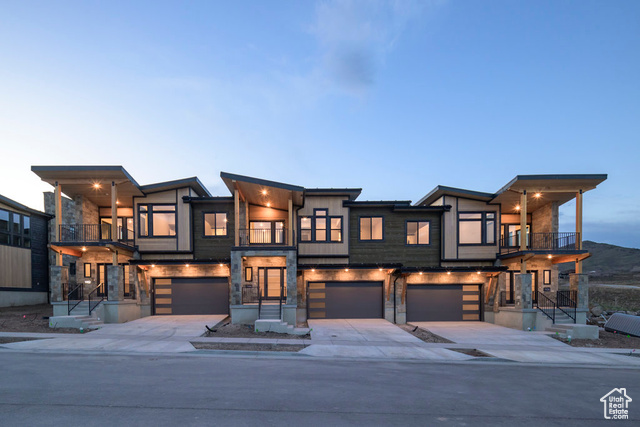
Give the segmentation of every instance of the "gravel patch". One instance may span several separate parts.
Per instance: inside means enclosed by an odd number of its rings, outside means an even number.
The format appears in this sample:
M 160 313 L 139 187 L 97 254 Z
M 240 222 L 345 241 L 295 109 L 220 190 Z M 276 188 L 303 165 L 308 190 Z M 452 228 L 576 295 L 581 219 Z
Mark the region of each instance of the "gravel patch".
M 405 331 L 411 334 L 425 342 L 430 343 L 453 343 L 453 341 L 448 340 L 431 332 L 427 330 L 410 324 L 404 325 L 396 325 Z
M 257 338 L 280 339 L 310 339 L 310 334 L 302 335 L 285 334 L 272 332 L 255 332 L 253 326 L 249 325 L 245 325 L 226 323 L 210 331 L 207 331 L 204 335 L 204 337 L 242 338 Z
M 555 339 L 575 347 L 600 348 L 615 348 L 636 349 L 640 349 L 640 337 L 627 336 L 626 334 L 614 333 L 600 330 L 599 335 L 599 339 L 595 340 L 577 339 L 572 339 L 570 343 L 566 338 L 562 338 L 556 335 L 550 335 Z
M 48 304 L 39 304 L 39 305 L 12 307 L 4 307 L 0 308 L 0 332 L 22 332 L 45 333 L 64 333 L 75 334 L 80 333 L 79 329 L 73 328 L 49 328 L 49 319 L 53 314 L 53 307 Z

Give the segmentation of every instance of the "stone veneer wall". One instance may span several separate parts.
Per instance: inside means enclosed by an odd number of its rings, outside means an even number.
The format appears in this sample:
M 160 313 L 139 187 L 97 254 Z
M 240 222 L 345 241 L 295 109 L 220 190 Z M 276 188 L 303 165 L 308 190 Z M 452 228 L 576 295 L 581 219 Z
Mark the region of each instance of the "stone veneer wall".
M 538 290 L 543 293 L 548 297 L 555 301 L 558 288 L 559 278 L 558 280 L 559 269 L 557 264 L 552 264 L 551 260 L 544 259 L 527 260 L 527 270 L 538 271 Z M 507 266 L 509 270 L 518 271 L 520 270 L 520 260 L 502 264 Z M 551 270 L 551 285 L 543 285 L 543 270 Z M 550 287 L 550 291 L 544 293 L 544 287 Z M 531 286 L 534 286 L 533 282 Z
M 557 202 L 550 202 L 532 212 L 532 233 L 544 233 L 559 232 L 559 207 Z

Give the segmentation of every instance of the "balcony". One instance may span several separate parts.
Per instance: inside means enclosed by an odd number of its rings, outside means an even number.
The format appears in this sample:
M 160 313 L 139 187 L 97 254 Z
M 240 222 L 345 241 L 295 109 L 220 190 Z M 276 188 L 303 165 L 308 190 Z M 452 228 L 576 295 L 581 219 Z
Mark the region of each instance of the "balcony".
M 551 233 L 528 233 L 526 236 L 527 240 L 526 245 L 526 251 L 575 251 L 580 250 L 580 244 L 579 233 L 571 232 L 553 232 Z M 521 236 L 519 232 L 518 234 L 510 236 L 503 236 L 500 241 L 500 254 L 503 255 L 521 251 L 520 246 Z
M 59 237 L 60 243 L 106 243 L 115 241 L 129 245 L 133 245 L 134 237 L 134 230 L 125 228 L 121 226 L 117 227 L 117 239 L 112 239 L 112 235 L 111 224 L 64 224 L 59 226 Z
M 289 230 L 285 228 L 268 228 L 266 229 L 239 229 L 239 246 L 287 246 L 289 243 Z

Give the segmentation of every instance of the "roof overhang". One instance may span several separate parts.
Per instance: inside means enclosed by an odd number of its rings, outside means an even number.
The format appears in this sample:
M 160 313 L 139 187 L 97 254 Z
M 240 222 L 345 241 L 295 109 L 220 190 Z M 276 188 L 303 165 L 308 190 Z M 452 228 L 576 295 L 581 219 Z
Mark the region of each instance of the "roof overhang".
M 489 203 L 502 205 L 501 213 L 518 213 L 516 206 L 520 206 L 522 193 L 527 192 L 527 211 L 533 211 L 550 202 L 556 202 L 561 205 L 573 199 L 579 191 L 585 192 L 594 189 L 607 178 L 607 174 L 594 174 L 590 175 L 518 175 L 506 185 L 500 189 Z
M 415 205 L 430 205 L 441 197 L 446 195 L 488 202 L 494 197 L 494 194 L 463 189 L 438 185 L 425 196 L 415 203 Z
M 223 181 L 232 194 L 237 190 L 242 201 L 246 201 L 250 204 L 285 210 L 288 210 L 288 200 L 292 200 L 293 205 L 302 206 L 303 204 L 304 187 L 239 175 L 221 172 L 220 176 Z
M 118 201 L 120 206 L 133 206 L 133 197 L 144 195 L 137 183 L 122 166 L 32 166 L 31 170 L 44 181 L 54 186 L 58 182 L 63 193 L 71 198 L 82 196 L 99 206 L 111 206 L 111 186 L 113 182 L 117 187 Z
M 305 188 L 305 196 L 347 196 L 349 201 L 353 201 L 361 194 L 362 190 L 361 188 Z
M 4 196 L 0 195 L 0 204 L 4 205 L 15 210 L 21 212 L 19 213 L 38 215 L 49 218 L 52 218 L 52 215 L 47 214 L 43 212 L 30 208 L 15 201 Z
M 212 196 L 196 176 L 188 178 L 157 183 L 141 186 L 140 188 L 145 194 L 154 193 L 188 187 L 194 190 L 198 196 L 205 197 L 210 197 Z

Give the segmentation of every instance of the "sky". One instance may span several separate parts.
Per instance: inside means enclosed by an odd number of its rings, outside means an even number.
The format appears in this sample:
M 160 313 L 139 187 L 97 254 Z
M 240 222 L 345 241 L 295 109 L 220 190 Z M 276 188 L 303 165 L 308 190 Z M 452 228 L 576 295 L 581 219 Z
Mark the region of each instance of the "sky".
M 584 239 L 640 248 L 640 1 L 379 1 L 375 0 L 307 1 L 24 1 L 0 0 L 0 194 L 37 209 L 43 209 L 42 192 L 52 189 L 29 170 L 32 165 L 122 165 L 141 185 L 197 175 L 213 195 L 230 195 L 219 177 L 220 170 L 308 187 L 362 187 L 361 200 L 418 200 L 438 184 L 493 193 L 518 174 L 608 174 L 608 180 L 584 197 Z M 560 231 L 575 230 L 575 204 L 561 206 Z

